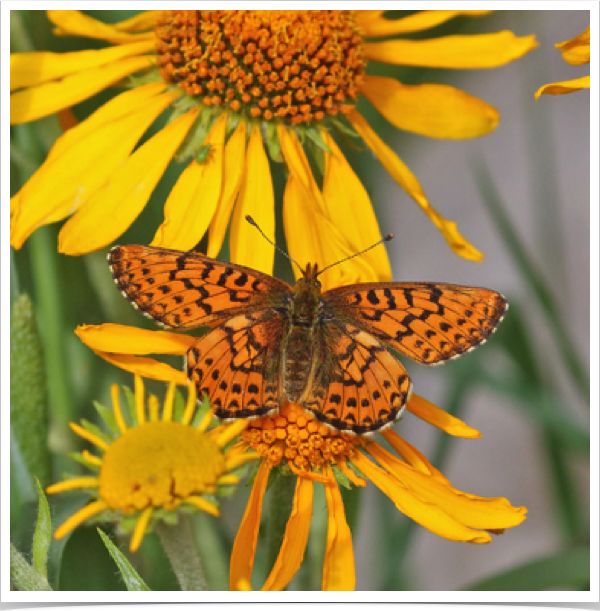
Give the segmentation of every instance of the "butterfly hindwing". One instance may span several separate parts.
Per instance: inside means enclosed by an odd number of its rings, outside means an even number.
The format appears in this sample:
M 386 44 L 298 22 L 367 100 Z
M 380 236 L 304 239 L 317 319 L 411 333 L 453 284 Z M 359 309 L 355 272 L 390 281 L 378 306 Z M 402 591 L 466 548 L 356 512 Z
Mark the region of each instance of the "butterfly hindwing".
M 287 284 L 261 272 L 235 264 L 221 262 L 196 253 L 135 245 L 114 247 L 109 253 L 108 260 L 116 285 L 133 305 L 149 317 L 166 326 L 177 328 L 192 328 L 223 320 L 242 313 L 276 307 L 282 303 L 289 288 Z
M 223 419 L 262 417 L 278 409 L 282 401 L 280 377 L 281 345 L 284 332 L 284 319 L 271 312 L 257 312 L 235 316 L 201 337 L 187 352 L 187 375 L 196 385 L 199 396 L 206 393 L 217 416 Z
M 314 413 L 319 420 L 339 430 L 357 434 L 367 434 L 393 423 L 400 415 L 411 393 L 411 382 L 404 367 L 377 338 L 356 326 L 340 321 L 331 321 L 320 328 L 317 339 L 313 380 L 302 403 L 304 407 Z
M 502 319 L 508 306 L 504 296 L 487 289 L 437 283 L 373 283 L 360 284 L 332 289 L 321 296 L 327 308 L 342 319 L 350 321 L 421 364 L 434 365 L 462 355 L 483 343 L 495 330 Z

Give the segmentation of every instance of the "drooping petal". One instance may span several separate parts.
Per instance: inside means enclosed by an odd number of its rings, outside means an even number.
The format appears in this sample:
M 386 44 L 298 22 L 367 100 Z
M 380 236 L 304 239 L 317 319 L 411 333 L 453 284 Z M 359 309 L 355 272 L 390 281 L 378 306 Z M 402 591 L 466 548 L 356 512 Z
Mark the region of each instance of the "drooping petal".
M 323 130 L 322 135 L 324 142 L 333 153 L 325 153 L 325 170 L 323 186 L 323 195 L 328 217 L 335 220 L 337 227 L 345 236 L 351 246 L 358 252 L 370 247 L 382 238 L 370 199 L 365 189 L 333 139 L 327 131 Z M 369 262 L 375 271 L 378 281 L 391 281 L 392 277 L 390 265 L 385 246 L 382 244 L 361 256 Z
M 470 529 L 451 517 L 436 504 L 423 501 L 412 491 L 402 486 L 399 481 L 378 467 L 359 452 L 351 460 L 364 475 L 392 500 L 398 509 L 412 519 L 437 535 L 450 540 L 459 541 L 468 541 L 472 543 L 487 543 L 492 540 L 488 533 Z
M 163 363 L 151 358 L 122 354 L 98 351 L 94 350 L 96 354 L 111 364 L 124 370 L 141 376 L 145 378 L 186 386 L 188 385 L 188 379 L 185 372 L 174 368 L 167 364 Z
M 400 129 L 436 138 L 461 139 L 477 137 L 493 131 L 499 120 L 498 112 L 492 107 L 477 98 L 450 86 L 438 84 L 404 85 L 393 78 L 366 75 L 361 91 L 367 98 L 388 121 Z
M 404 486 L 408 487 L 421 500 L 426 503 L 439 506 L 445 513 L 458 522 L 470 528 L 481 529 L 496 529 L 513 527 L 525 520 L 526 507 L 513 507 L 508 500 L 502 497 L 492 498 L 477 497 L 473 495 L 467 495 L 438 479 L 425 474 L 404 463 L 375 443 L 369 445 L 366 449 L 378 462 Z
M 310 479 L 298 477 L 291 514 L 287 524 L 280 551 L 270 574 L 261 590 L 266 591 L 281 591 L 287 586 L 301 566 L 308 539 L 313 509 L 313 483 Z
M 430 205 L 416 177 L 399 158 L 388 145 L 384 143 L 370 127 L 364 118 L 354 109 L 347 116 L 352 125 L 389 173 L 407 193 L 411 196 L 440 231 L 452 249 L 459 255 L 469 260 L 478 261 L 483 260 L 483 254 L 468 242 L 458 231 L 455 223 L 444 218 Z
M 425 456 L 405 440 L 400 437 L 396 432 L 391 429 L 387 429 L 381 434 L 394 450 L 411 466 L 421 472 L 439 479 L 444 485 L 450 485 L 449 480 L 427 460 Z
M 113 25 L 104 23 L 95 19 L 76 10 L 47 10 L 47 15 L 50 21 L 57 26 L 53 31 L 54 35 L 65 36 L 81 36 L 87 38 L 94 38 L 115 43 L 125 43 L 134 41 L 138 41 L 143 38 L 154 39 L 154 32 L 145 32 L 141 34 L 129 34 L 123 26 L 118 24 Z
M 98 50 L 81 51 L 66 53 L 54 53 L 45 51 L 22 53 L 13 53 L 10 57 L 10 90 L 35 86 L 64 77 L 71 74 L 99 67 L 123 58 L 141 55 L 153 49 L 154 42 L 149 40 Z
M 590 62 L 590 26 L 586 30 L 574 38 L 555 45 L 556 48 L 560 49 L 563 59 L 572 65 L 582 65 Z
M 234 591 L 242 580 L 250 584 L 252 573 L 260 524 L 263 502 L 270 471 L 269 461 L 262 461 L 254 481 L 248 502 L 235 539 L 232 551 L 230 565 L 230 589 Z
M 545 85 L 536 91 L 535 98 L 538 99 L 542 94 L 555 95 L 561 95 L 571 93 L 585 88 L 590 89 L 590 76 L 585 76 L 576 79 L 548 84 Z
M 256 228 L 250 225 L 245 217 L 250 214 L 268 238 L 275 242 L 275 217 L 273 188 L 268 159 L 263 146 L 260 127 L 257 123 L 253 128 L 248 145 L 246 160 L 245 174 L 232 217 L 230 241 L 231 261 L 235 262 L 269 274 L 273 272 L 274 247 L 258 235 Z
M 209 158 L 201 165 L 194 159 L 181 175 L 170 193 L 164 208 L 165 219 L 157 231 L 150 245 L 186 251 L 192 249 L 204 235 L 210 224 L 220 199 L 223 180 L 223 152 L 227 119 L 227 114 L 223 113 L 209 132 L 204 144 L 210 146 Z
M 324 484 L 328 513 L 328 527 L 323 572 L 322 591 L 354 591 L 356 582 L 355 566 L 351 532 L 346 520 L 343 501 L 337 483 L 334 478 L 332 468 L 328 464 L 323 472 L 332 479 L 329 483 Z
M 458 15 L 478 16 L 492 12 L 488 10 L 458 11 L 460 10 L 437 10 L 421 11 L 415 14 L 396 20 L 391 20 L 387 19 L 382 16 L 385 10 L 377 11 L 357 11 L 358 24 L 362 27 L 366 37 L 388 36 L 395 34 L 415 32 L 431 28 L 445 22 Z M 363 16 L 364 12 L 368 14 Z
M 41 225 L 57 221 L 71 214 L 88 201 L 109 179 L 126 160 L 137 143 L 155 119 L 177 96 L 173 93 L 167 93 L 153 98 L 148 95 L 136 97 L 141 103 L 133 106 L 133 111 L 127 114 L 115 114 L 113 120 L 102 119 L 95 114 L 63 135 L 55 144 L 44 163 L 13 199 L 15 203 L 11 221 L 11 244 L 16 248 L 20 248 L 29 235 Z
M 149 56 L 139 56 L 141 57 L 126 58 L 114 61 L 109 64 L 75 73 L 67 76 L 60 81 L 47 83 L 34 87 L 18 91 L 11 95 L 10 104 L 10 124 L 18 124 L 35 120 L 76 104 L 88 98 L 130 74 L 152 65 L 153 59 Z
M 473 428 L 467 425 L 462 421 L 436 406 L 424 398 L 413 393 L 407 404 L 407 409 L 416 416 L 451 435 L 466 438 L 478 438 L 482 436 L 480 432 Z
M 473 35 L 457 35 L 421 40 L 393 40 L 382 42 L 365 43 L 365 58 L 396 65 L 405 65 L 438 68 L 489 68 L 501 66 L 520 57 L 537 46 L 535 35 L 519 37 L 506 30 L 487 34 Z
M 72 255 L 83 254 L 107 245 L 123 233 L 138 216 L 199 112 L 199 108 L 194 108 L 165 127 L 137 150 L 111 175 L 105 188 L 95 194 L 63 227 L 59 235 L 59 252 Z
M 152 331 L 130 326 L 108 323 L 100 325 L 81 325 L 76 328 L 75 333 L 83 342 L 94 351 L 98 351 L 133 355 L 134 354 L 159 354 L 184 355 L 192 345 L 199 339 L 193 336 L 163 331 Z
M 220 252 L 236 198 L 237 198 L 244 174 L 246 147 L 246 123 L 242 120 L 230 138 L 225 147 L 223 161 L 223 182 L 221 196 L 210 226 L 209 231 L 207 254 L 210 257 L 216 258 Z

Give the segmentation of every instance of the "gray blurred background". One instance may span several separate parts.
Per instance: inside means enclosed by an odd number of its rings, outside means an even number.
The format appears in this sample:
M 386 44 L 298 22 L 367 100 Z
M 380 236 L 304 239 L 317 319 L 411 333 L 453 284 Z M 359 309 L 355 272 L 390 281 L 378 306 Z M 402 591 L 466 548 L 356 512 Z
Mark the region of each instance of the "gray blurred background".
M 440 71 L 431 82 L 445 82 L 483 99 L 500 110 L 501 122 L 493 133 L 480 139 L 461 141 L 434 140 L 398 131 L 393 147 L 419 179 L 432 205 L 445 217 L 456 222 L 461 233 L 486 255 L 483 264 L 468 262 L 451 253 L 435 226 L 381 168 L 373 180 L 372 200 L 378 204 L 381 233 L 394 232 L 397 238 L 388 245 L 395 280 L 439 281 L 488 287 L 526 303 L 536 352 L 548 360 L 547 366 L 559 363 L 551 330 L 506 250 L 486 208 L 474 177 L 474 160 L 485 160 L 507 211 L 537 265 L 551 286 L 577 346 L 589 366 L 589 314 L 590 98 L 588 89 L 562 96 L 543 96 L 536 102 L 533 93 L 545 83 L 576 78 L 588 74 L 590 65 L 570 66 L 553 44 L 575 37 L 590 24 L 590 11 L 499 11 L 474 23 L 473 32 L 490 32 L 509 28 L 518 35 L 536 34 L 540 46 L 521 59 L 499 69 Z M 457 489 L 483 496 L 505 496 L 516 506 L 525 505 L 529 511 L 527 521 L 484 546 L 449 542 L 418 527 L 411 551 L 410 572 L 416 590 L 457 590 L 497 572 L 557 550 L 560 542 L 550 487 L 536 428 L 518 406 L 490 392 L 474 392 L 461 417 L 484 435 L 480 440 L 455 440 L 444 472 Z M 373 534 L 376 503 L 381 492 L 369 484 L 355 542 L 357 589 L 370 590 L 378 577 L 372 574 L 378 543 Z M 416 392 L 444 409 L 446 380 L 440 369 L 408 365 Z M 430 426 L 409 414 L 394 429 L 429 458 L 435 433 Z M 559 379 L 569 400 L 565 410 L 587 424 L 589 408 Z M 581 460 L 575 463 L 581 502 L 589 507 L 589 467 Z M 464 358 L 478 359 L 479 351 Z

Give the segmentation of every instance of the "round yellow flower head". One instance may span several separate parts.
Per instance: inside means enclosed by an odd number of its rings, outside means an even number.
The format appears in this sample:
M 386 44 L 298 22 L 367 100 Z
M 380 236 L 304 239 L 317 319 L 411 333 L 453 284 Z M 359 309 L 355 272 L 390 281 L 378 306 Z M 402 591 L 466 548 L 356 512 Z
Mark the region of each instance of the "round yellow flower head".
M 71 424 L 72 429 L 79 435 L 92 443 L 104 453 L 101 458 L 84 450 L 78 459 L 92 469 L 99 471 L 98 476 L 69 479 L 51 486 L 46 491 L 51 494 L 76 489 L 89 489 L 96 499 L 69 518 L 55 533 L 57 540 L 88 519 L 94 517 L 96 521 L 117 517 L 131 516 L 133 520 L 120 520 L 121 527 L 127 531 L 127 523 L 135 522 L 130 547 L 131 551 L 137 550 L 153 516 L 174 520 L 178 509 L 201 510 L 215 516 L 219 515 L 216 497 L 224 492 L 221 487 L 239 483 L 238 477 L 231 472 L 244 463 L 257 457 L 255 453 L 241 454 L 237 448 L 224 449 L 248 424 L 241 420 L 229 426 L 221 426 L 207 431 L 213 416 L 211 410 L 195 414 L 199 423 L 193 426 L 192 422 L 196 407 L 196 394 L 193 386 L 189 387 L 188 400 L 180 419 L 173 419 L 175 400 L 175 383 L 169 386 L 161 418 L 158 399 L 153 395 L 149 396 L 147 414 L 144 402 L 144 389 L 142 378 L 135 375 L 135 398 L 132 402 L 131 425 L 127 425 L 120 407 L 118 385 L 111 387 L 114 416 L 112 439 L 98 431 L 93 432 L 87 427 Z

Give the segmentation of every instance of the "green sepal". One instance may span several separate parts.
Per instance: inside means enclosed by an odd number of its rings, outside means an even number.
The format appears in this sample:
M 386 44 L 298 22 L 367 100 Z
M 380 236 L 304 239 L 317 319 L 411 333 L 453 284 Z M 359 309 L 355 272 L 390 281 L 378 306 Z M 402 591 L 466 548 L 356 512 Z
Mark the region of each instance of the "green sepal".
M 96 473 L 100 472 L 100 467 L 94 464 L 89 462 L 81 453 L 77 452 L 72 452 L 67 454 L 68 457 Z
M 207 144 L 203 144 L 198 150 L 195 158 L 197 163 L 201 164 L 206 162 L 209 158 L 212 146 L 213 145 Z
M 349 459 L 348 461 L 347 459 L 347 464 L 354 472 L 358 477 L 366 481 L 368 481 L 368 479 L 353 462 Z
M 275 162 L 280 163 L 284 162 L 284 158 L 279 140 L 275 123 L 269 122 L 264 123 L 265 135 L 264 140 L 268 151 L 269 157 Z
M 183 140 L 173 157 L 176 162 L 181 163 L 186 161 L 191 158 L 195 158 L 200 150 L 204 145 L 206 139 L 213 125 L 217 118 L 215 107 L 204 107 L 201 111 Z
M 154 83 L 160 82 L 164 82 L 160 74 L 160 68 L 152 67 L 145 72 L 140 75 L 139 73 L 136 75 L 129 75 L 127 79 L 127 86 L 133 89 L 142 86 Z M 180 90 L 178 86 L 177 88 L 170 88 Z
M 135 394 L 130 388 L 126 386 L 122 386 L 126 398 L 127 408 L 127 413 L 129 417 L 129 421 L 127 423 L 129 427 L 137 426 L 137 420 L 135 402 Z
M 113 411 L 107 408 L 98 402 L 93 400 L 93 404 L 98 413 L 110 431 L 113 435 L 113 438 L 116 438 L 120 436 L 120 431 L 117 424 Z
M 83 418 L 80 422 L 82 427 L 89 432 L 97 436 L 103 441 L 109 445 L 111 445 L 114 440 L 105 432 L 103 431 L 97 426 Z
M 354 138 L 359 138 L 359 134 L 351 127 L 345 122 L 337 118 L 331 117 L 330 121 L 334 128 L 341 133 Z
M 123 554 L 112 542 L 106 534 L 99 528 L 97 530 L 110 554 L 118 568 L 125 584 L 129 591 L 150 591 L 150 589 L 136 571 L 131 564 Z
M 339 484 L 350 491 L 353 487 L 351 482 L 348 478 L 339 468 L 336 463 L 331 463 L 332 470 L 335 478 L 338 484 Z
M 327 146 L 323 139 L 319 128 L 314 125 L 310 125 L 302 129 L 307 138 L 315 144 L 319 148 L 325 152 L 333 154 L 332 150 Z
M 172 417 L 173 421 L 180 422 L 182 418 L 185 411 L 185 406 L 186 402 L 181 392 L 178 388 L 175 393 L 173 409 Z
M 204 417 L 211 407 L 207 396 L 204 394 L 201 401 L 197 402 L 196 412 L 195 413 L 190 424 L 190 426 L 197 428 Z M 214 422 L 215 418 L 211 421 Z

